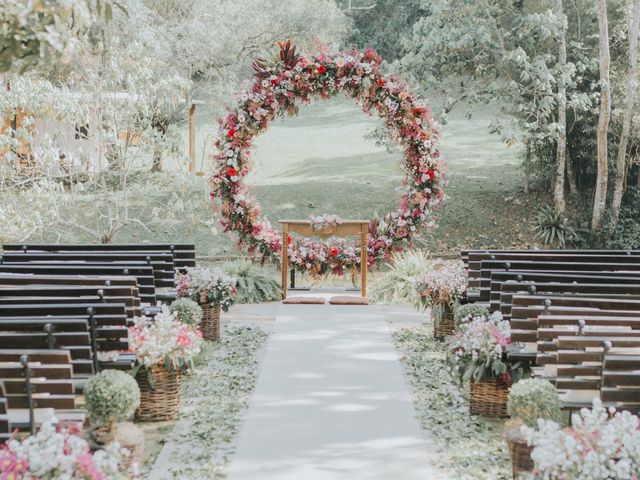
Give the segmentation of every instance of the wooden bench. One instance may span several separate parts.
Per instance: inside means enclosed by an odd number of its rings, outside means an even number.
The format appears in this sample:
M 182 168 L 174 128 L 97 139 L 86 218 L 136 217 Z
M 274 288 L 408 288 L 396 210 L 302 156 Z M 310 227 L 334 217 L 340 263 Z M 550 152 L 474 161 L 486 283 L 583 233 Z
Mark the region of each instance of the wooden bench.
M 567 283 L 590 284 L 605 284 L 609 283 L 622 284 L 640 284 L 640 272 L 627 272 L 623 273 L 613 272 L 588 272 L 554 271 L 550 272 L 530 271 L 493 271 L 491 274 L 490 288 L 484 288 L 480 290 L 480 301 L 487 301 L 491 302 L 500 300 L 501 285 L 506 282 L 513 282 L 534 284 L 539 283 Z
M 31 288 L 38 286 L 46 287 L 63 286 L 67 287 L 74 286 L 87 286 L 98 287 L 102 286 L 125 287 L 130 288 L 137 292 L 142 305 L 155 305 L 156 301 L 155 296 L 155 287 L 152 285 L 139 285 L 135 277 L 115 276 L 96 276 L 74 275 L 43 275 L 27 273 L 23 274 L 15 273 L 0 273 L 0 288 L 5 287 L 11 287 L 23 285 Z
M 12 427 L 33 432 L 42 419 L 49 416 L 48 411 L 54 410 L 56 415 L 62 422 L 77 422 L 81 427 L 85 417 L 84 412 L 76 409 L 75 400 L 76 396 L 70 354 L 65 350 L 0 350 L 0 383 L 3 387 L 3 396 L 6 400 L 9 420 Z
M 587 296 L 595 298 L 608 298 L 635 299 L 640 300 L 640 284 L 618 284 L 604 283 L 600 284 L 562 283 L 543 283 L 541 282 L 531 283 L 505 282 L 500 285 L 500 296 L 499 301 L 492 301 L 490 311 L 500 310 L 505 318 L 509 319 L 511 315 L 512 299 L 515 294 L 521 294 L 534 293 L 538 295 Z
M 142 243 L 138 244 L 11 244 L 3 245 L 3 249 L 8 252 L 39 253 L 37 252 L 60 253 L 68 253 L 77 252 L 88 253 L 92 252 L 111 253 L 118 253 L 122 252 L 131 253 L 141 252 L 146 253 L 164 253 L 171 254 L 176 268 L 182 269 L 186 267 L 192 267 L 196 265 L 196 252 L 194 244 L 181 244 Z
M 62 265 L 75 267 L 120 267 L 120 275 L 129 275 L 134 273 L 124 273 L 124 269 L 130 271 L 137 267 L 150 266 L 154 280 L 154 285 L 158 288 L 170 288 L 174 286 L 175 267 L 171 255 L 167 254 L 107 254 L 88 253 L 70 254 L 63 253 L 59 254 L 36 253 L 36 254 L 5 253 L 0 256 L 0 265 L 27 265 L 32 264 L 53 267 Z M 74 273 L 86 273 L 80 271 Z

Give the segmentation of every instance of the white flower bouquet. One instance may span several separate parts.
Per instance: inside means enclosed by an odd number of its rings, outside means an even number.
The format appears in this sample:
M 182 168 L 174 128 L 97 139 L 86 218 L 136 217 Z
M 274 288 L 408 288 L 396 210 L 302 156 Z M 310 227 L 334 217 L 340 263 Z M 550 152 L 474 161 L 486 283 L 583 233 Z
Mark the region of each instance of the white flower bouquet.
M 518 378 L 522 376 L 522 369 L 519 363 L 511 365 L 505 358 L 505 347 L 511 343 L 511 330 L 509 322 L 502 319 L 502 315 L 498 312 L 494 312 L 490 317 L 477 316 L 468 322 L 460 325 L 458 332 L 450 338 L 448 346 L 448 361 L 452 375 L 462 383 L 472 380 L 477 382 L 489 377 L 495 377 L 502 380 L 504 384 L 511 385 L 514 376 Z
M 533 446 L 532 458 L 535 463 L 536 478 L 544 480 L 591 480 L 596 479 L 619 480 L 638 480 L 640 473 L 640 419 L 627 411 L 618 412 L 613 408 L 606 409 L 596 397 L 592 409 L 584 408 L 577 414 L 572 415 L 572 427 L 562 428 L 557 422 L 539 419 L 537 429 L 523 426 L 522 431 L 529 444 Z
M 462 261 L 433 260 L 430 266 L 430 270 L 418 277 L 415 282 L 415 286 L 420 296 L 422 306 L 426 308 L 441 304 L 453 305 L 459 301 L 466 291 L 468 286 L 467 272 Z
M 79 436 L 80 431 L 76 429 L 57 427 L 54 419 L 45 422 L 37 433 L 21 441 L 14 439 L 8 441 L 4 449 L 0 451 L 0 479 L 29 480 L 35 479 L 46 480 L 73 479 L 100 480 L 124 480 L 132 477 L 119 471 L 120 463 L 127 452 L 122 450 L 119 444 L 113 443 L 104 449 L 92 453 L 86 440 Z
M 129 342 L 130 350 L 136 354 L 136 360 L 139 367 L 150 368 L 161 364 L 170 371 L 184 371 L 192 367 L 194 357 L 200 353 L 202 342 L 202 337 L 199 331 L 177 320 L 170 312 L 168 308 L 164 307 L 161 313 L 157 315 L 152 319 L 143 316 L 135 320 L 133 326 L 129 328 Z
M 221 306 L 222 310 L 227 311 L 233 303 L 237 290 L 237 280 L 218 268 L 211 269 L 204 267 L 192 267 L 186 269 L 186 273 L 177 273 L 176 277 L 177 293 L 179 297 L 186 297 L 195 301 L 200 305 L 205 305 L 209 304 Z

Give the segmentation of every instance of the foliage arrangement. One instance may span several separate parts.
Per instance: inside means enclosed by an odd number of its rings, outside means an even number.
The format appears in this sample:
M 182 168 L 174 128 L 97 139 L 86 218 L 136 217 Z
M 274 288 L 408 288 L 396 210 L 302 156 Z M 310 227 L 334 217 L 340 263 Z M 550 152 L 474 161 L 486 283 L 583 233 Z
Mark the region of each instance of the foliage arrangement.
M 210 269 L 206 267 L 188 267 L 185 273 L 177 273 L 176 277 L 177 293 L 179 297 L 186 297 L 196 301 L 199 305 L 214 304 L 219 304 L 224 311 L 228 311 L 229 307 L 233 304 L 235 296 L 237 292 L 237 280 L 218 268 Z
M 179 321 L 195 329 L 200 324 L 203 315 L 203 311 L 199 304 L 189 298 L 184 297 L 177 299 L 170 304 L 169 309 L 170 313 L 174 315 Z
M 371 301 L 379 303 L 390 304 L 410 304 L 418 308 L 421 300 L 419 295 L 415 287 L 415 279 L 420 275 L 426 272 L 429 268 L 431 257 L 429 253 L 423 250 L 417 249 L 410 249 L 403 252 L 393 254 L 390 264 L 390 270 L 375 280 L 369 288 L 368 296 Z
M 93 425 L 109 425 L 131 418 L 140 403 L 140 391 L 137 383 L 131 375 L 118 370 L 109 369 L 102 371 L 90 378 L 84 389 L 85 405 Z
M 488 317 L 489 313 L 488 309 L 484 306 L 479 304 L 473 303 L 466 303 L 468 304 L 458 305 L 454 308 L 454 321 L 456 326 L 460 325 L 470 320 L 474 317 L 480 316 L 484 317 Z
M 255 386 L 258 372 L 258 354 L 269 336 L 262 329 L 253 327 L 233 327 L 228 329 L 219 343 L 207 344 L 191 375 L 184 380 L 184 403 L 186 407 L 182 420 L 188 426 L 183 429 L 174 429 L 168 440 L 176 444 L 177 448 L 171 455 L 170 474 L 177 478 L 223 478 L 226 465 L 234 448 L 232 441 L 238 432 L 242 415 L 249 402 L 250 395 Z
M 572 427 L 566 428 L 551 420 L 539 420 L 536 428 L 523 427 L 524 434 L 530 445 L 534 446 L 532 458 L 540 478 L 546 480 L 560 480 L 569 478 L 573 480 L 585 480 L 599 478 L 614 480 L 627 480 L 636 478 L 640 469 L 640 419 L 627 411 L 618 412 L 612 407 L 608 409 L 603 406 L 600 400 L 595 398 L 592 409 L 584 408 L 577 414 L 572 415 Z
M 508 456 L 502 436 L 502 425 L 478 416 L 469 417 L 469 405 L 463 389 L 450 376 L 447 370 L 443 343 L 434 340 L 429 327 L 399 329 L 392 336 L 413 391 L 414 403 L 423 429 L 428 432 L 438 447 L 436 462 L 448 472 L 450 477 L 459 480 L 506 480 L 511 479 Z
M 429 269 L 415 280 L 415 287 L 419 294 L 423 307 L 427 308 L 439 304 L 445 304 L 452 305 L 458 302 L 465 293 L 468 287 L 467 272 L 462 261 L 432 260 L 429 265 Z
M 509 397 L 507 406 L 509 415 L 512 418 L 519 419 L 525 425 L 529 427 L 535 427 L 537 423 L 538 419 L 551 420 L 561 424 L 562 420 L 562 404 L 555 386 L 546 380 L 537 378 L 530 378 L 528 379 L 523 379 L 512 385 L 509 392 Z
M 448 361 L 451 374 L 461 383 L 471 381 L 478 382 L 485 378 L 496 377 L 508 385 L 517 381 L 523 374 L 520 364 L 510 364 L 505 357 L 505 349 L 511 342 L 511 332 L 510 323 L 502 318 L 501 312 L 494 312 L 490 317 L 475 317 L 470 321 L 459 326 L 459 330 L 450 338 L 448 346 Z
M 133 326 L 129 328 L 129 342 L 130 350 L 135 353 L 137 366 L 148 369 L 161 364 L 170 371 L 184 371 L 190 369 L 193 365 L 194 358 L 200 353 L 203 341 L 200 332 L 177 320 L 169 311 L 167 307 L 163 307 L 163 310 L 152 319 L 144 316 L 136 319 Z
M 352 247 L 356 255 L 341 255 L 346 245 L 315 242 L 307 239 L 297 242 L 290 236 L 283 247 L 279 232 L 261 215 L 260 206 L 250 196 L 244 180 L 250 170 L 249 156 L 253 138 L 266 130 L 269 122 L 279 115 L 296 114 L 299 103 L 308 103 L 314 98 L 328 98 L 341 92 L 355 99 L 366 112 L 375 112 L 384 120 L 391 136 L 405 149 L 403 168 L 405 175 L 405 190 L 399 208 L 371 226 L 368 247 L 368 265 L 388 259 L 392 252 L 406 246 L 419 228 L 431 221 L 430 211 L 443 199 L 444 171 L 438 148 L 438 128 L 429 108 L 417 99 L 397 77 L 383 75 L 380 68 L 382 58 L 371 49 L 362 52 L 318 53 L 301 56 L 290 43 L 280 43 L 279 57 L 272 59 L 259 58 L 254 61 L 255 77 L 251 88 L 243 90 L 236 96 L 238 106 L 221 121 L 215 159 L 215 173 L 211 179 L 212 197 L 219 200 L 224 230 L 238 233 L 240 246 L 246 246 L 249 253 L 266 260 L 278 261 L 281 248 L 288 248 L 291 257 L 305 259 L 291 263 L 296 268 L 319 277 L 327 273 L 342 274 L 347 270 L 358 267 L 360 247 Z
M 569 223 L 567 218 L 552 206 L 546 206 L 541 208 L 536 220 L 535 230 L 542 243 L 548 246 L 564 248 L 568 241 L 570 241 L 574 234 L 574 230 Z
M 223 270 L 237 279 L 237 293 L 235 297 L 235 302 L 243 304 L 250 303 L 259 303 L 273 301 L 279 301 L 282 297 L 282 289 L 278 281 L 264 271 L 264 267 L 261 267 L 250 261 L 242 260 L 238 260 L 224 265 Z
M 69 428 L 57 427 L 53 421 L 46 421 L 37 433 L 21 441 L 14 439 L 8 441 L 5 448 L 0 453 L 0 475 L 3 479 L 24 480 L 38 479 L 43 480 L 74 479 L 99 480 L 125 480 L 131 476 L 119 472 L 119 464 L 123 456 L 118 443 L 112 443 L 105 449 L 92 453 L 89 445 L 80 435 L 80 430 Z

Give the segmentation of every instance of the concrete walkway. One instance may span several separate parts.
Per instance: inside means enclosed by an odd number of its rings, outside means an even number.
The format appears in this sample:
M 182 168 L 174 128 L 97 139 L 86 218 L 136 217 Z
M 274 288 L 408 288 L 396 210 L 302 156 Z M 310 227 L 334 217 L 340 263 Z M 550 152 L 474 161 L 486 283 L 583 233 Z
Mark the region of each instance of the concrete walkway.
M 371 480 L 375 479 L 436 480 L 445 478 L 432 464 L 436 448 L 423 437 L 412 403 L 409 388 L 405 381 L 382 309 L 376 306 L 281 305 L 278 310 L 273 334 L 269 341 L 258 383 L 247 414 L 228 473 L 228 480 Z

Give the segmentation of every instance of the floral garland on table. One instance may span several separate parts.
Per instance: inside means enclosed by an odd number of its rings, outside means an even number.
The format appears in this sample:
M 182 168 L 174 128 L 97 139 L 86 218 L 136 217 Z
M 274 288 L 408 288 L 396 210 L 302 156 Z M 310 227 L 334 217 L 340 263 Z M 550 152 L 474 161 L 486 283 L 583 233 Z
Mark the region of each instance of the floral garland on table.
M 211 269 L 204 267 L 188 267 L 185 273 L 177 273 L 175 277 L 178 297 L 184 297 L 189 298 L 201 305 L 214 304 L 220 304 L 222 309 L 226 312 L 233 303 L 237 290 L 237 280 L 233 277 L 228 275 L 222 270 L 218 268 Z
M 36 434 L 21 441 L 14 439 L 8 441 L 0 452 L 0 478 L 14 480 L 53 479 L 122 480 L 134 478 L 119 471 L 119 465 L 125 454 L 118 443 L 112 443 L 105 448 L 92 454 L 88 442 L 80 436 L 81 430 L 72 427 L 64 428 L 55 425 L 55 419 L 44 423 Z
M 431 211 L 444 197 L 445 174 L 438 147 L 439 129 L 430 109 L 417 99 L 397 77 L 383 74 L 380 67 L 382 59 L 373 49 L 332 54 L 322 53 L 299 55 L 288 41 L 280 44 L 279 56 L 274 60 L 259 58 L 254 62 L 255 78 L 252 84 L 236 96 L 237 108 L 220 121 L 219 138 L 216 142 L 215 171 L 210 180 L 212 197 L 219 200 L 224 231 L 237 233 L 239 247 L 245 246 L 249 253 L 265 260 L 278 261 L 283 246 L 280 233 L 261 214 L 260 206 L 250 195 L 244 179 L 250 172 L 250 151 L 254 137 L 266 131 L 269 122 L 279 115 L 296 113 L 301 103 L 306 104 L 315 98 L 325 99 L 341 93 L 355 99 L 366 113 L 374 112 L 384 120 L 391 138 L 403 147 L 404 192 L 398 209 L 372 221 L 367 249 L 368 264 L 372 266 L 389 258 L 391 253 L 405 248 L 420 227 L 432 224 Z M 304 259 L 291 263 L 297 269 L 317 276 L 330 272 L 340 275 L 346 270 L 360 268 L 360 246 L 351 247 L 335 241 L 313 242 L 307 238 L 296 241 L 290 235 L 287 239 L 289 255 Z M 355 255 L 342 251 L 353 248 Z M 313 251 L 313 259 L 307 256 L 308 251 Z
M 588 480 L 598 478 L 614 480 L 638 480 L 640 476 L 640 419 L 626 410 L 619 412 L 613 407 L 606 409 L 598 398 L 594 398 L 592 410 L 584 408 L 577 414 L 572 414 L 572 427 L 566 428 L 551 420 L 539 419 L 537 429 L 522 427 L 523 435 L 534 448 L 531 455 L 539 478 L 546 480 Z
M 495 377 L 509 385 L 523 376 L 524 370 L 520 363 L 510 364 L 505 357 L 505 348 L 511 344 L 511 332 L 510 323 L 502 318 L 501 312 L 494 312 L 490 317 L 478 316 L 460 326 L 459 331 L 450 338 L 448 346 L 448 362 L 451 374 L 461 383 L 472 381 L 478 382 L 486 378 Z
M 323 214 L 315 216 L 311 214 L 309 218 L 309 223 L 314 231 L 319 232 L 325 231 L 338 226 L 343 223 L 342 219 L 336 215 Z
M 200 353 L 203 341 L 201 332 L 177 320 L 166 306 L 152 319 L 144 316 L 134 320 L 134 325 L 129 328 L 129 348 L 136 356 L 136 368 L 145 368 L 148 372 L 153 366 L 162 365 L 170 371 L 185 371 L 192 368 L 194 357 Z

